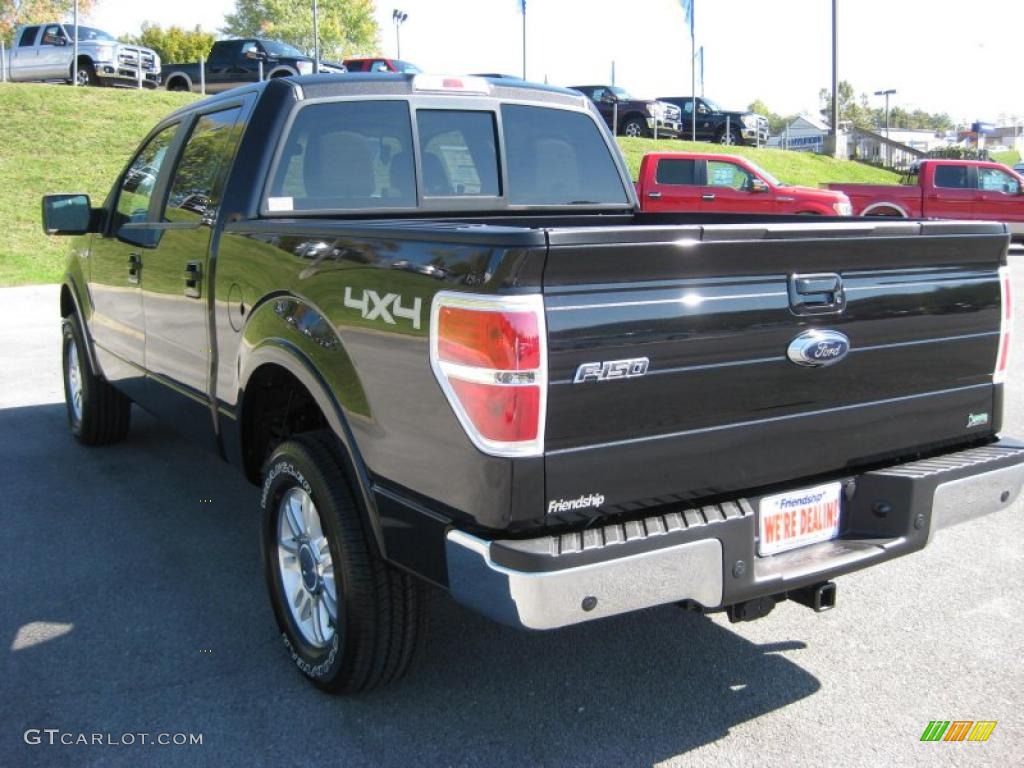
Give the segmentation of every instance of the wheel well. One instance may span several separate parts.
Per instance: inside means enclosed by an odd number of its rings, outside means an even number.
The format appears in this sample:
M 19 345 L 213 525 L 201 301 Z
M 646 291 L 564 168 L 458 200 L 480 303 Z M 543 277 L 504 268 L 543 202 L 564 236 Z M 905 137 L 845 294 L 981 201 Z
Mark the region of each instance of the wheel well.
M 245 388 L 241 412 L 241 438 L 245 474 L 252 483 L 260 483 L 263 463 L 277 446 L 295 434 L 328 427 L 328 423 L 313 397 L 297 378 L 283 367 L 273 364 L 266 364 L 257 369 L 250 378 Z
M 284 77 L 294 76 L 296 73 L 286 68 L 281 69 L 277 70 L 270 74 L 269 79 L 274 79 Z
M 902 218 L 906 218 L 906 213 L 895 206 L 887 204 L 878 204 L 880 205 L 870 206 L 862 212 L 861 216 L 895 217 Z
M 177 86 L 181 86 L 183 90 L 189 90 L 189 82 L 184 76 L 180 75 L 173 76 L 167 81 L 166 86 L 167 90 L 175 90 Z

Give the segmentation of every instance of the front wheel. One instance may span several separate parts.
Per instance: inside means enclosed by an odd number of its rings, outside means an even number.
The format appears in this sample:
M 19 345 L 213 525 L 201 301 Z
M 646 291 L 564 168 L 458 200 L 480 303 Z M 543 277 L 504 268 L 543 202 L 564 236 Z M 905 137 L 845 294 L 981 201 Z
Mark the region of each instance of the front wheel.
M 723 130 L 718 134 L 717 141 L 719 144 L 733 146 L 731 145 L 739 146 L 743 144 L 743 140 L 739 132 L 734 129 L 730 131 Z
M 278 446 L 266 465 L 263 482 L 261 539 L 265 574 L 276 620 L 284 644 L 297 668 L 316 686 L 331 693 L 360 693 L 396 680 L 404 673 L 414 654 L 422 622 L 422 586 L 410 576 L 393 568 L 381 558 L 363 525 L 360 510 L 350 488 L 337 438 L 327 430 L 301 434 Z
M 636 138 L 649 136 L 647 128 L 643 120 L 637 117 L 631 117 L 622 125 L 622 135 Z
M 100 82 L 91 63 L 87 61 L 83 61 L 79 63 L 77 71 L 77 81 L 74 67 L 72 67 L 71 74 L 72 82 L 76 82 L 78 86 L 84 87 L 89 86 L 99 86 Z
M 104 445 L 122 441 L 127 434 L 130 426 L 131 401 L 106 381 L 92 371 L 85 353 L 84 336 L 76 314 L 63 321 L 63 347 L 62 362 L 66 407 L 69 426 L 74 437 L 80 442 L 87 445 Z

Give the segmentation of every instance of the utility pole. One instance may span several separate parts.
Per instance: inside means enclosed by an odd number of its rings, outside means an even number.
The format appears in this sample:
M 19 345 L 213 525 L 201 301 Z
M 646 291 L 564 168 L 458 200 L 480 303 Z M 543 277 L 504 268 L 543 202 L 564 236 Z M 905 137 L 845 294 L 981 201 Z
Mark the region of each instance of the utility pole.
M 525 81 L 527 78 L 527 36 L 526 13 L 526 0 L 521 0 L 522 12 L 522 77 Z
M 400 38 L 400 26 L 406 21 L 408 14 L 398 9 L 394 9 L 392 18 L 395 26 L 396 38 L 396 58 L 401 59 Z
M 838 74 L 838 28 L 837 24 L 838 0 L 832 0 L 832 93 L 830 137 L 832 156 L 838 158 L 840 154 L 839 149 L 839 137 Z
M 320 53 L 319 45 L 318 22 L 318 4 L 317 0 L 313 0 L 313 20 L 314 54 L 313 70 L 314 74 L 319 73 Z
M 891 167 L 891 145 L 888 143 L 890 139 L 889 133 L 890 129 L 889 118 L 889 97 L 897 92 L 895 89 L 887 89 L 874 92 L 874 96 L 884 96 L 885 100 L 884 117 L 884 121 L 886 144 L 886 166 Z

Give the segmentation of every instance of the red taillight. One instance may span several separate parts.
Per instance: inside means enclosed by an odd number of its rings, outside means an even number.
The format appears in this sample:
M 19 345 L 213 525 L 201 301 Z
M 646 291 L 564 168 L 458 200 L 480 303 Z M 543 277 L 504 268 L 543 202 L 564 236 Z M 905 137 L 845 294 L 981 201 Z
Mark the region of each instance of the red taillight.
M 431 363 L 440 384 L 471 441 L 481 450 L 492 455 L 511 456 L 541 455 L 543 451 L 543 432 L 546 402 L 546 359 L 543 300 L 539 295 L 504 297 L 493 297 L 442 292 L 434 298 L 431 327 Z
M 1008 266 L 999 268 L 999 274 L 1001 298 L 1000 335 L 997 357 L 993 378 L 994 383 L 1005 382 L 1008 370 L 1011 345 L 1013 313 L 1012 300 L 1011 273 Z

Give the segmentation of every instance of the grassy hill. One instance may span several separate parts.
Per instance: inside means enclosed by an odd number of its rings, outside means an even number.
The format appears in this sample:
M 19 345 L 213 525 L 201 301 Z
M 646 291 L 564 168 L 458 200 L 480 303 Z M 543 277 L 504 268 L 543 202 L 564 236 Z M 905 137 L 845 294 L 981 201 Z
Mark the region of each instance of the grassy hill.
M 40 223 L 40 196 L 49 192 L 87 192 L 97 205 L 104 200 L 113 181 L 139 142 L 161 117 L 195 98 L 188 94 L 117 89 L 74 89 L 66 86 L 0 83 L 0 112 L 4 117 L 3 139 L 0 143 L 0 221 L 5 226 L 0 246 L 0 285 L 59 282 L 68 248 L 68 239 L 44 236 Z M 896 175 L 867 166 L 803 153 L 728 147 L 721 150 L 744 154 L 786 182 L 813 185 L 827 181 L 896 182 Z M 634 177 L 643 153 L 654 149 L 716 151 L 720 149 L 704 143 L 623 139 L 619 140 Z

